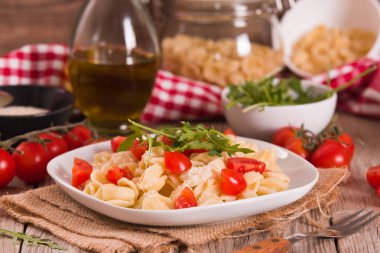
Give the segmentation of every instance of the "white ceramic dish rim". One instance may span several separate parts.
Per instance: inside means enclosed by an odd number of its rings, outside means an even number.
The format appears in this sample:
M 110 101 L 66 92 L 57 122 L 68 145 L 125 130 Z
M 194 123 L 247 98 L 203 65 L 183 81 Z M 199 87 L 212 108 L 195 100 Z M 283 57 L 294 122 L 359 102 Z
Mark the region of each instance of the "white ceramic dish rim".
M 233 201 L 224 203 L 205 206 L 200 206 L 192 208 L 173 210 L 145 210 L 121 207 L 113 205 L 89 195 L 65 182 L 62 178 L 55 173 L 56 168 L 54 164 L 57 157 L 50 161 L 48 165 L 48 173 L 53 179 L 61 188 L 64 187 L 87 199 L 119 210 L 126 211 L 126 210 L 131 213 L 138 214 L 157 215 L 164 214 L 166 215 L 171 213 L 180 214 L 190 214 L 195 212 L 200 212 L 217 209 L 219 207 L 224 207 L 228 206 L 231 207 L 235 206 L 239 206 L 244 203 L 252 202 L 252 200 L 256 201 L 263 200 L 274 197 L 279 198 L 288 194 L 293 190 L 300 190 L 311 187 L 310 190 L 314 187 L 319 178 L 319 174 L 316 168 L 310 164 L 309 169 L 313 171 L 314 176 L 313 180 L 300 186 L 290 189 L 283 191 L 257 197 Z M 291 152 L 266 142 L 254 139 L 242 137 L 238 137 L 240 138 L 252 141 L 256 143 L 260 143 L 263 145 L 270 145 L 270 147 L 275 148 L 278 153 L 279 158 L 286 158 Z M 98 146 L 104 145 L 110 146 L 109 141 L 100 143 L 94 144 L 77 149 L 64 154 L 74 153 L 81 149 L 85 149 L 91 146 L 99 145 Z M 294 154 L 293 155 L 300 159 L 303 159 Z M 181 226 L 179 225 L 170 225 L 173 226 Z M 308 190 L 303 196 L 309 192 Z M 306 160 L 303 162 L 308 163 Z M 89 207 L 91 210 L 91 206 L 86 206 Z
M 302 104 L 292 105 L 271 106 L 265 106 L 265 111 L 276 110 L 288 110 L 293 108 L 297 108 L 314 105 L 317 105 L 321 103 L 325 103 L 327 101 L 331 100 L 336 99 L 337 95 L 336 92 L 333 92 L 332 96 L 329 97 L 325 99 L 315 102 Z M 311 86 L 322 89 L 326 92 L 330 91 L 333 89 L 331 87 L 321 84 L 316 83 L 312 81 L 306 80 L 302 80 L 301 83 L 309 87 Z M 228 92 L 229 93 L 230 89 L 229 87 L 225 87 L 222 91 L 221 96 L 222 96 L 222 100 L 225 104 L 229 102 L 230 101 L 227 97 Z M 240 103 L 233 105 L 241 108 L 245 107 L 241 104 Z M 223 109 L 226 110 L 225 106 L 223 106 Z

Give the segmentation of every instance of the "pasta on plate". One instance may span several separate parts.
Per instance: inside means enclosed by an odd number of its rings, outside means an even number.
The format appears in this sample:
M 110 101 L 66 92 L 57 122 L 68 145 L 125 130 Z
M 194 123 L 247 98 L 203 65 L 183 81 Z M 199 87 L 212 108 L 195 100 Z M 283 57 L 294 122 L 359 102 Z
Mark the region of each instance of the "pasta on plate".
M 118 152 L 104 151 L 95 154 L 91 165 L 92 170 L 88 180 L 81 186 L 85 193 L 108 203 L 122 207 L 149 210 L 165 210 L 196 206 L 210 205 L 260 196 L 286 190 L 289 186 L 289 178 L 282 171 L 277 162 L 276 152 L 269 150 L 259 150 L 254 143 L 244 141 L 231 135 L 226 135 L 230 145 L 239 145 L 239 147 L 248 148 L 255 152 L 247 153 L 237 152 L 230 156 L 227 152 L 222 152 L 220 156 L 211 156 L 207 150 L 194 150 L 187 156 L 191 164 L 189 168 L 179 173 L 175 173 L 167 168 L 166 152 L 162 146 L 157 146 L 145 151 L 140 158 L 130 150 Z M 229 191 L 225 190 L 230 182 L 224 173 L 227 169 L 240 180 L 242 183 Z M 255 169 L 252 164 L 263 165 L 263 169 Z M 240 163 L 234 163 L 230 161 L 247 162 L 246 166 Z

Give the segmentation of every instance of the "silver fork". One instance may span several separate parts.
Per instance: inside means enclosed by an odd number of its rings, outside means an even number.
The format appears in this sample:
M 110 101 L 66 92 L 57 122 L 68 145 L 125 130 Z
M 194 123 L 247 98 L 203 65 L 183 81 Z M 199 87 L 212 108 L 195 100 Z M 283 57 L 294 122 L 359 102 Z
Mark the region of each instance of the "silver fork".
M 380 216 L 380 212 L 376 214 L 371 217 L 373 211 L 364 212 L 365 209 L 362 209 L 354 213 L 344 217 L 337 222 L 333 225 L 327 228 L 308 233 L 297 233 L 287 237 L 283 238 L 273 238 L 266 240 L 260 242 L 251 246 L 248 246 L 234 252 L 235 253 L 284 253 L 290 250 L 292 244 L 293 244 L 304 238 L 313 237 L 338 238 L 349 236 L 355 233 L 373 221 Z

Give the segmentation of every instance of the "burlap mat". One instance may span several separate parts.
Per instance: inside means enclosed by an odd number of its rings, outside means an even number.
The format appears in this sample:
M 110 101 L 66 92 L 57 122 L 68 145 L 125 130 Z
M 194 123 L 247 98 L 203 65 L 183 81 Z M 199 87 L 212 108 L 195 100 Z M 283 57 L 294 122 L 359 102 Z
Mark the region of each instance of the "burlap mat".
M 303 198 L 292 204 L 266 213 L 239 220 L 217 224 L 180 227 L 150 227 L 120 222 L 97 213 L 79 204 L 68 196 L 55 185 L 34 190 L 15 195 L 8 195 L 1 198 L 2 208 L 10 215 L 22 223 L 30 223 L 37 227 L 48 231 L 67 242 L 84 250 L 96 252 L 131 252 L 135 251 L 146 252 L 169 252 L 185 247 L 193 250 L 202 245 L 214 240 L 246 231 L 259 232 L 277 228 L 298 217 L 312 209 L 318 208 L 322 209 L 327 207 L 337 198 L 338 190 L 337 186 L 345 173 L 345 169 L 332 169 L 328 170 L 320 170 L 320 179 L 315 188 Z

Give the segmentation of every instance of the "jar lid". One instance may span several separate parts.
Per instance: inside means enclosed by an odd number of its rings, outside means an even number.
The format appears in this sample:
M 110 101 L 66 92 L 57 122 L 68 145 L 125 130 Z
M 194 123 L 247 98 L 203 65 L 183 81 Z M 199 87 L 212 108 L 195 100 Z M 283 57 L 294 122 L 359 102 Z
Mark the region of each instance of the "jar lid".
M 288 0 L 168 0 L 164 2 L 164 12 L 170 15 L 172 15 L 183 20 L 204 21 L 213 21 L 228 20 L 238 18 L 247 18 L 259 15 L 272 14 L 278 13 L 284 9 L 283 2 Z

